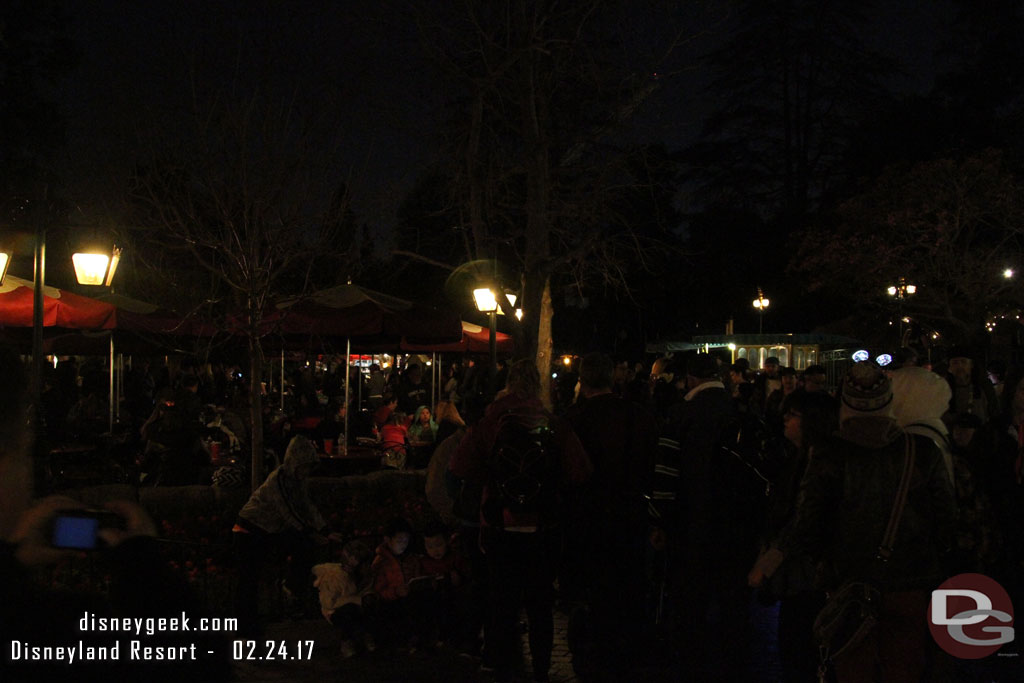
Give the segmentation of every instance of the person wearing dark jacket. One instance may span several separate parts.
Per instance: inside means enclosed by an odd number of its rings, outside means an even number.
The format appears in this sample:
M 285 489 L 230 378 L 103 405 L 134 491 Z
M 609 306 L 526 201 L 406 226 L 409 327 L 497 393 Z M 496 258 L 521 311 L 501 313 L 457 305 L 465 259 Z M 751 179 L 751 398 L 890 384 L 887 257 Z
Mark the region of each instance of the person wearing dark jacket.
M 949 574 L 943 563 L 951 548 L 956 511 L 952 488 L 941 454 L 930 438 L 904 433 L 891 415 L 892 383 L 877 365 L 867 360 L 851 367 L 841 388 L 840 432 L 811 457 L 801 485 L 796 517 L 778 543 L 777 561 L 790 554 L 805 553 L 824 559 L 826 588 L 831 591 L 852 580 L 873 580 L 882 592 L 881 612 L 877 626 L 868 637 L 833 662 L 839 682 L 876 680 L 876 672 L 881 672 L 881 680 L 919 681 L 928 665 L 928 630 L 925 618 L 930 594 Z M 909 492 L 890 556 L 884 564 L 875 559 L 889 520 L 907 455 L 908 439 L 912 439 L 915 456 Z M 765 562 L 751 573 L 751 583 L 757 585 L 775 570 L 774 562 Z
M 677 477 L 675 505 L 664 508 L 674 562 L 676 607 L 680 630 L 680 653 L 702 680 L 747 680 L 748 674 L 745 658 L 748 593 L 744 577 L 757 552 L 757 520 L 752 518 L 739 461 L 724 457 L 720 447 L 725 430 L 737 417 L 735 402 L 719 378 L 717 360 L 707 353 L 690 356 L 686 365 L 688 391 L 683 401 L 672 408 L 660 443 L 660 474 L 675 468 Z
M 603 353 L 590 353 L 583 358 L 580 369 L 580 400 L 566 415 L 594 466 L 594 475 L 581 491 L 566 537 L 567 551 L 571 542 L 579 551 L 566 553 L 582 585 L 582 597 L 590 607 L 592 636 L 589 651 L 573 651 L 574 667 L 578 672 L 587 666 L 618 674 L 623 679 L 645 641 L 644 621 L 648 518 L 647 497 L 650 493 L 657 439 L 656 419 L 646 408 L 612 394 L 613 361 Z M 563 595 L 570 584 L 562 576 L 559 583 Z
M 778 539 L 786 534 L 787 528 L 795 519 L 800 482 L 815 451 L 830 439 L 838 427 L 838 402 L 826 392 L 808 392 L 797 388 L 783 399 L 779 412 L 784 425 L 782 434 L 789 444 L 786 460 L 772 482 L 769 495 L 763 548 L 759 563 L 777 551 Z M 812 627 L 816 616 L 825 602 L 823 590 L 815 584 L 817 561 L 806 554 L 792 552 L 773 575 L 770 583 L 762 588 L 761 597 L 779 601 L 778 622 L 778 649 L 785 683 L 795 683 L 814 680 L 819 664 L 819 651 L 812 635 Z
M 485 628 L 486 652 L 497 671 L 498 680 L 511 680 L 520 653 L 518 619 L 520 607 L 525 606 L 529 624 L 529 638 L 534 680 L 546 682 L 551 664 L 554 631 L 553 616 L 554 594 L 553 584 L 559 561 L 561 510 L 546 506 L 537 514 L 520 515 L 501 505 L 500 485 L 492 479 L 493 452 L 501 430 L 509 422 L 520 423 L 534 431 L 551 433 L 550 446 L 558 460 L 550 471 L 559 481 L 544 481 L 542 487 L 547 490 L 578 486 L 588 479 L 592 471 L 591 463 L 570 426 L 550 414 L 540 402 L 540 377 L 533 360 L 516 361 L 509 369 L 506 387 L 488 408 L 483 419 L 467 433 L 452 456 L 449 468 L 454 477 L 481 484 L 483 488 L 480 510 L 481 529 L 480 544 L 487 558 L 491 591 L 491 623 Z

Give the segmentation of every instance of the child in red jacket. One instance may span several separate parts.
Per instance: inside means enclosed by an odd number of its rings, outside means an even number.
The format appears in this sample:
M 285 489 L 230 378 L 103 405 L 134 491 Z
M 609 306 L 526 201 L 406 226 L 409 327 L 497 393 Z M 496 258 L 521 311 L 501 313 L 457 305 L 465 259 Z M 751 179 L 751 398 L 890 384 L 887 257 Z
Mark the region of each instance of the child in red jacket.
M 408 550 L 412 537 L 412 527 L 408 521 L 400 517 L 394 517 L 387 522 L 384 529 L 384 541 L 376 548 L 376 555 L 371 566 L 374 591 L 378 599 L 374 604 L 374 620 L 378 636 L 382 641 L 391 638 L 400 643 L 407 641 L 410 651 L 415 651 L 423 629 L 423 613 L 419 598 L 410 598 L 410 582 L 420 576 L 420 558 Z
M 476 638 L 476 634 L 467 633 L 469 603 L 468 582 L 468 563 L 452 544 L 449 531 L 443 524 L 437 522 L 427 526 L 423 533 L 425 554 L 420 557 L 419 570 L 422 576 L 431 577 L 430 586 L 434 589 L 424 596 L 424 608 L 428 619 L 436 629 L 440 640 L 454 642 L 460 647 Z
M 406 449 L 409 421 L 402 412 L 393 412 L 387 423 L 380 430 L 380 444 L 385 453 L 383 464 L 387 467 L 393 467 L 397 469 L 405 469 L 405 462 L 407 453 Z

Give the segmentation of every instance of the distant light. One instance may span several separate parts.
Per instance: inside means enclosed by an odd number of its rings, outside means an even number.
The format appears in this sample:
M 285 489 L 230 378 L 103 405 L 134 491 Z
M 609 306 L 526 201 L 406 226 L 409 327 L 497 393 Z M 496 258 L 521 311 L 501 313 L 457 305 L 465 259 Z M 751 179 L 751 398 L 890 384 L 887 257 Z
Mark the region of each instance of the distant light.
M 518 307 L 515 311 L 515 316 L 520 322 L 523 318 L 523 309 Z
M 558 374 L 556 373 L 552 373 L 552 378 L 557 378 L 558 376 Z
M 915 294 L 916 292 L 916 285 L 906 285 L 906 292 L 909 294 Z
M 1011 268 L 1006 268 L 1003 272 L 1003 277 L 1007 279 L 1009 279 L 1013 277 L 1015 273 L 1015 271 Z
M 892 361 L 892 356 L 889 354 L 880 354 L 876 359 L 877 364 L 883 367 L 889 365 Z
M 889 286 L 887 290 L 888 294 L 891 296 L 895 296 L 897 292 L 897 288 L 894 286 Z
M 735 343 L 729 343 L 727 344 L 727 348 L 731 351 L 735 351 L 737 347 Z
M 905 323 L 910 323 L 911 321 L 909 317 L 905 317 L 901 320 Z
M 863 349 L 854 352 L 851 356 L 851 359 L 855 362 L 861 362 L 869 360 L 870 356 L 868 351 Z
M 563 364 L 566 366 L 570 366 L 572 362 L 572 358 L 569 356 L 564 356 L 562 360 Z

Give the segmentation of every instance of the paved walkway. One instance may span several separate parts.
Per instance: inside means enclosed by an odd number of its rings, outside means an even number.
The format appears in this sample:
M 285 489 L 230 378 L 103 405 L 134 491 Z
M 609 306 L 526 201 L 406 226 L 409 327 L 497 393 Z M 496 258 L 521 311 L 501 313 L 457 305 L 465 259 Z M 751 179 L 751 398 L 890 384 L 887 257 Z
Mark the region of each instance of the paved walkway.
M 322 618 L 268 623 L 263 638 L 283 642 L 291 649 L 299 641 L 314 640 L 312 659 L 304 661 L 256 661 L 235 663 L 235 680 L 249 682 L 330 683 L 337 681 L 348 683 L 493 683 L 494 675 L 479 671 L 479 659 L 460 656 L 447 647 L 429 654 L 400 652 L 384 649 L 343 660 L 340 654 L 340 635 Z M 1017 648 L 1009 647 L 1003 657 L 988 658 L 976 662 L 957 659 L 936 683 L 1015 683 L 1024 680 Z M 771 636 L 775 614 L 774 607 L 754 609 L 752 626 L 758 635 L 751 644 L 753 661 L 758 663 L 748 680 L 728 683 L 779 683 L 781 676 Z M 581 683 L 573 672 L 566 639 L 567 619 L 565 613 L 555 610 L 555 638 L 550 679 L 553 683 Z M 633 679 L 638 683 L 676 683 L 687 680 L 700 681 L 694 673 L 668 667 L 638 671 Z M 527 637 L 523 635 L 524 662 L 529 662 Z M 521 680 L 528 681 L 532 678 L 527 668 Z
M 373 653 L 362 653 L 346 660 L 340 656 L 340 636 L 324 619 L 275 622 L 267 625 L 263 640 L 284 641 L 290 648 L 298 641 L 315 640 L 312 657 L 309 661 L 256 661 L 235 663 L 235 675 L 237 681 L 283 681 L 299 683 L 323 683 L 328 681 L 425 683 L 457 683 L 463 681 L 493 681 L 493 675 L 479 672 L 479 660 L 457 655 L 451 648 L 441 648 L 429 654 L 418 652 L 414 654 L 381 648 Z M 566 639 L 567 615 L 555 611 L 555 639 L 550 676 L 551 683 L 576 683 Z M 524 655 L 529 651 L 524 634 Z M 527 669 L 526 680 L 531 679 Z

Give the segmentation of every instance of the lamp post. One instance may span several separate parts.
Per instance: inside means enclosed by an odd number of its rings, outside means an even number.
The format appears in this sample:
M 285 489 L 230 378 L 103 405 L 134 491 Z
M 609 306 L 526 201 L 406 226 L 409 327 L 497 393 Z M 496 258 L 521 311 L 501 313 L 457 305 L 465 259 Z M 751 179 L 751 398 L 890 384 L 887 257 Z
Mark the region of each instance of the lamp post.
M 763 333 L 763 317 L 766 310 L 770 304 L 770 300 L 764 296 L 760 287 L 757 288 L 758 296 L 752 303 L 753 307 L 757 310 L 759 317 L 759 334 Z
M 475 289 L 473 293 L 477 308 L 481 312 L 487 313 L 489 318 L 489 348 L 491 363 L 491 371 L 495 373 L 497 369 L 496 362 L 496 318 L 499 307 L 494 291 L 489 288 L 485 287 Z
M 916 293 L 916 285 L 912 284 L 908 284 L 903 276 L 900 276 L 896 284 L 890 285 L 887 289 L 888 295 L 897 301 L 897 307 L 899 322 L 899 343 L 902 348 L 903 340 L 904 330 L 903 325 L 904 321 L 902 309 L 904 299 Z
M 33 275 L 34 282 L 33 305 L 32 363 L 30 381 L 31 400 L 35 410 L 38 411 L 42 387 L 44 290 L 46 263 L 46 235 L 44 227 L 36 226 L 35 231 Z M 89 285 L 110 286 L 120 258 L 121 250 L 114 245 L 109 256 L 96 248 L 91 247 L 73 255 L 72 260 L 76 273 L 76 278 L 80 284 Z M 12 255 L 7 252 L 0 252 L 0 282 L 1 284 Z

